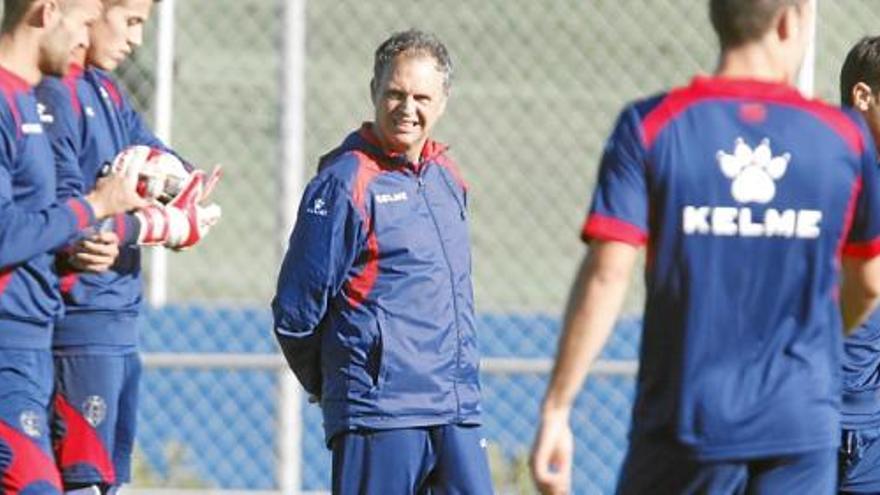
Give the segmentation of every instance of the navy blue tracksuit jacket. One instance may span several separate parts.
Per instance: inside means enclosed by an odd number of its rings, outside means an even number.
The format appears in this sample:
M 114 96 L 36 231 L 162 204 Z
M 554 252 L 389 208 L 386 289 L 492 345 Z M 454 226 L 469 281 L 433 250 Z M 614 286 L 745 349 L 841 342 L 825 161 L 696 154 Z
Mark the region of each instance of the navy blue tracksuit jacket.
M 444 146 L 428 141 L 419 164 L 409 164 L 403 156 L 386 156 L 367 124 L 322 159 L 318 175 L 307 185 L 278 281 L 277 294 L 272 304 L 277 337 L 293 371 L 308 392 L 321 396 L 327 440 L 340 431 L 362 428 L 382 429 L 480 422 L 478 365 L 466 204 L 466 187 Z
M 45 78 L 36 89 L 36 95 L 44 111 L 46 129 L 50 139 L 58 170 L 58 195 L 61 199 L 83 195 L 93 189 L 104 163 L 111 162 L 118 153 L 131 145 L 144 145 L 169 151 L 152 132 L 110 75 L 100 69 L 73 66 L 65 78 Z M 140 227 L 133 214 L 119 214 L 113 220 L 111 225 L 121 240 L 119 257 L 110 270 L 100 274 L 65 272 L 61 284 L 67 315 L 58 322 L 53 342 L 56 347 L 76 345 L 114 345 L 131 346 L 137 344 L 136 321 L 142 302 L 141 252 L 136 243 Z M 105 331 L 109 326 L 118 330 L 111 332 Z
M 53 322 L 63 310 L 56 274 L 53 269 L 53 250 L 63 247 L 75 239 L 83 229 L 94 223 L 92 208 L 81 198 L 72 198 L 59 204 L 56 199 L 56 171 L 50 146 L 45 135 L 33 89 L 28 83 L 9 71 L 0 68 L 0 196 L 0 347 L 22 349 L 49 349 Z

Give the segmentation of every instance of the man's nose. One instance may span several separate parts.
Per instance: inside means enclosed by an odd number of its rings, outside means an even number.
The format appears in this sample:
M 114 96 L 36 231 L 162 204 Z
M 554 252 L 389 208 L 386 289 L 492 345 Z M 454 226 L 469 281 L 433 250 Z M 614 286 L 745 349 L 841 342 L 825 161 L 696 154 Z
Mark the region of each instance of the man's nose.
M 404 99 L 402 103 L 402 110 L 408 113 L 414 111 L 416 104 L 415 98 L 411 95 L 407 95 Z

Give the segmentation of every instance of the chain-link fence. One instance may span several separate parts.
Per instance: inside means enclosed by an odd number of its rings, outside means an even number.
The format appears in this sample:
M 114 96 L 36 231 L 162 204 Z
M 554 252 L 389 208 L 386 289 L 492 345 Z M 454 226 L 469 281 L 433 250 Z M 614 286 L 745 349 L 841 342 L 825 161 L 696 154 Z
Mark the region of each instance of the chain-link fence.
M 577 262 L 584 252 L 578 234 L 603 142 L 619 108 L 628 100 L 686 82 L 695 72 L 711 72 L 717 55 L 704 0 L 309 0 L 306 4 L 305 91 L 305 177 L 312 176 L 318 158 L 372 114 L 368 91 L 374 47 L 392 32 L 414 26 L 435 32 L 448 44 L 456 64 L 452 97 L 436 136 L 449 144 L 471 186 L 472 236 L 481 347 L 487 357 L 547 359 L 553 353 L 561 308 Z M 300 0 L 176 0 L 172 143 L 194 163 L 225 163 L 227 173 L 217 193 L 225 217 L 202 247 L 170 258 L 168 287 L 171 306 L 148 311 L 143 330 L 144 349 L 151 352 L 275 353 L 268 310 L 278 265 L 280 122 L 283 66 L 284 10 Z M 247 490 L 278 489 L 279 423 L 277 372 L 270 370 L 163 368 L 145 374 L 134 487 L 215 488 Z M 486 427 L 496 487 L 503 493 L 530 493 L 525 464 L 546 375 L 527 366 L 521 370 L 483 374 Z M 612 489 L 626 440 L 633 376 L 603 375 L 590 381 L 573 418 L 578 441 L 575 493 L 605 493 Z M 863 34 L 880 32 L 880 14 L 873 0 L 822 0 L 819 11 L 816 83 L 818 95 L 835 102 L 837 70 L 848 47 Z M 329 485 L 329 455 L 324 447 L 317 408 L 302 407 L 301 488 L 325 491 Z M 119 73 L 129 92 L 152 120 L 157 30 L 155 20 L 147 33 L 147 44 Z M 638 325 L 624 324 L 604 355 L 608 359 L 635 359 Z M 635 280 L 626 313 L 639 314 L 642 296 L 640 280 Z M 294 198 L 282 208 L 296 208 Z

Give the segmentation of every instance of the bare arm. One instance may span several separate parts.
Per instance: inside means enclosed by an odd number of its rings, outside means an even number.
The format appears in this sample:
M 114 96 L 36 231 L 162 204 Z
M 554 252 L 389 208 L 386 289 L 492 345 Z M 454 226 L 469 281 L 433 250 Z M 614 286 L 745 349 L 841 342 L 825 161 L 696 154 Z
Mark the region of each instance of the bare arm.
M 540 491 L 547 494 L 566 493 L 570 482 L 573 443 L 568 423 L 570 410 L 591 365 L 600 352 L 610 334 L 624 300 L 638 248 L 625 243 L 595 240 L 590 251 L 582 263 L 570 293 L 555 363 L 549 386 L 542 405 L 541 423 L 532 452 L 531 466 L 533 475 Z
M 840 301 L 841 311 L 843 316 L 844 330 L 847 335 L 851 333 L 865 321 L 880 301 L 880 256 L 867 259 L 844 257 L 842 265 L 842 279 Z

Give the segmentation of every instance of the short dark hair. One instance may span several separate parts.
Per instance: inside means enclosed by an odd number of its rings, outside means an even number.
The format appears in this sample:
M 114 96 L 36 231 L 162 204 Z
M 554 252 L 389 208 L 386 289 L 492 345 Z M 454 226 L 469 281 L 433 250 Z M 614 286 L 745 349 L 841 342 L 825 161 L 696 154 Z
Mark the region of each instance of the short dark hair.
M 880 36 L 865 37 L 860 40 L 850 49 L 842 66 L 839 79 L 841 102 L 843 106 L 854 106 L 852 90 L 857 83 L 862 82 L 870 86 L 873 93 L 880 91 Z
M 20 23 L 31 6 L 34 0 L 4 0 L 2 22 L 0 22 L 0 32 L 8 33 Z
M 395 33 L 381 44 L 375 51 L 373 81 L 377 84 L 397 57 L 404 54 L 408 55 L 429 56 L 435 60 L 437 70 L 444 75 L 444 88 L 447 92 L 450 88 L 453 69 L 452 61 L 446 46 L 434 34 L 414 29 Z
M 710 20 L 717 35 L 722 49 L 737 47 L 749 42 L 758 40 L 768 31 L 775 16 L 784 7 L 801 4 L 807 0 L 710 0 Z

